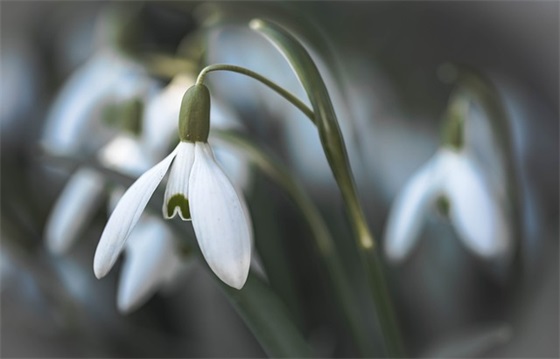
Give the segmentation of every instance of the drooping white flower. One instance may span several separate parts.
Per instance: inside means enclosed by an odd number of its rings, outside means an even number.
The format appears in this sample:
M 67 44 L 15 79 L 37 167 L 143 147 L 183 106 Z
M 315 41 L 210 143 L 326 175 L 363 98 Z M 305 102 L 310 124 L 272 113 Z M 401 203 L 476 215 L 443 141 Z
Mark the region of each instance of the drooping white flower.
M 180 132 L 181 141 L 172 153 L 145 173 L 126 191 L 113 212 L 104 230 L 95 254 L 94 263 L 94 273 L 100 279 L 111 269 L 140 216 L 157 187 L 171 167 L 165 195 L 163 213 L 164 217 L 171 218 L 178 214 L 184 220 L 192 219 L 194 230 L 202 252 L 210 267 L 222 281 L 231 286 L 240 289 L 247 279 L 251 258 L 252 228 L 248 211 L 243 198 L 235 188 L 218 164 L 207 141 L 209 128 L 210 100 L 208 90 L 202 85 L 195 85 L 185 95 L 185 99 L 192 93 L 203 92 L 202 106 L 198 101 L 186 105 L 185 114 L 181 111 L 185 123 L 180 123 Z
M 504 254 L 509 244 L 509 232 L 505 213 L 497 197 L 467 149 L 456 150 L 449 148 L 441 148 L 434 157 L 414 174 L 397 197 L 390 212 L 385 234 L 385 248 L 387 256 L 391 259 L 397 261 L 406 257 L 413 247 L 419 237 L 426 214 L 441 196 L 449 201 L 449 216 L 458 235 L 469 250 L 482 257 L 489 258 Z

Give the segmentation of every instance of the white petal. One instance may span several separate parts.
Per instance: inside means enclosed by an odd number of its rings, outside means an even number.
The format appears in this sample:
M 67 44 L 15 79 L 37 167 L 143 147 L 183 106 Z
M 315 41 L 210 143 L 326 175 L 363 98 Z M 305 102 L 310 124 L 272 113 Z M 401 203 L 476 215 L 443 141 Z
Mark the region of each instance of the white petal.
M 189 182 L 189 198 L 194 230 L 202 252 L 210 267 L 219 278 L 227 284 L 238 289 L 242 288 L 247 278 L 250 265 L 252 238 L 252 225 L 244 199 L 240 196 L 215 160 L 208 144 L 197 142 L 195 146 L 195 159 Z
M 137 179 L 135 183 L 129 188 L 118 203 L 109 220 L 103 232 L 96 251 L 94 261 L 94 272 L 97 278 L 104 277 L 114 264 L 123 247 L 126 240 L 152 195 L 163 178 L 177 152 L 176 148 L 172 153 Z
M 417 172 L 411 178 L 397 197 L 392 207 L 388 218 L 388 222 L 385 233 L 385 248 L 386 254 L 390 260 L 398 261 L 404 259 L 408 254 L 419 237 L 423 222 L 425 218 L 425 213 L 432 202 L 434 201 L 441 189 L 442 167 L 442 159 L 439 152 Z
M 194 143 L 188 142 L 180 142 L 177 148 L 177 156 L 171 168 L 165 193 L 163 207 L 162 209 L 164 218 L 169 219 L 178 214 L 182 220 L 190 220 L 190 216 L 188 206 L 188 184 L 190 175 L 194 160 L 195 147 Z
M 45 233 L 48 249 L 54 253 L 60 254 L 66 252 L 71 245 L 76 239 L 81 230 L 88 225 L 95 213 L 101 201 L 104 187 L 104 179 L 102 175 L 91 169 L 87 168 L 81 168 L 70 179 L 64 188 L 53 208 L 47 221 Z
M 122 270 L 118 289 L 117 304 L 120 311 L 126 313 L 133 311 L 144 303 L 161 287 L 166 285 L 170 278 L 174 278 L 178 274 L 182 264 L 175 245 L 173 235 L 166 225 L 157 219 L 143 217 L 128 239 L 126 247 L 126 256 Z
M 481 257 L 490 257 L 501 254 L 506 250 L 508 238 L 508 232 L 504 214 L 494 195 L 486 183 L 480 170 L 469 157 L 464 154 L 458 157 L 446 180 L 445 187 L 450 200 L 450 216 L 459 236 L 463 239 L 466 246 Z

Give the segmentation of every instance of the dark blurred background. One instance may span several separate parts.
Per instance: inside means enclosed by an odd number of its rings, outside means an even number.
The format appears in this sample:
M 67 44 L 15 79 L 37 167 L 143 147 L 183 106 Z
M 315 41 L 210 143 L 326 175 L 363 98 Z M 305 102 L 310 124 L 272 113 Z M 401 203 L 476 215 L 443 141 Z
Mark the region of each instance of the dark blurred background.
M 523 269 L 514 280 L 462 250 L 448 224 L 432 215 L 420 246 L 405 264 L 385 266 L 410 356 L 558 357 L 558 313 L 559 87 L 559 3 L 555 1 L 302 2 L 245 2 L 207 3 L 238 22 L 261 15 L 292 26 L 326 59 L 335 76 L 342 76 L 351 111 L 371 132 L 360 134 L 367 142 L 368 175 L 357 179 L 373 232 L 380 239 L 392 200 L 407 178 L 437 149 L 441 121 L 454 85 L 442 80 L 442 64 L 463 63 L 484 72 L 496 85 L 508 114 L 516 173 L 523 199 L 520 205 L 523 233 L 518 233 L 523 249 Z M 97 18 L 111 2 L 4 1 L 0 3 L 1 21 L 0 73 L 1 97 L 1 309 L 0 356 L 5 357 L 261 357 L 266 355 L 203 265 L 197 267 L 170 293 L 157 294 L 139 310 L 127 315 L 118 314 L 115 303 L 118 270 L 102 281 L 96 280 L 91 269 L 94 250 L 108 214 L 102 210 L 76 247 L 63 256 L 54 256 L 45 249 L 43 233 L 47 216 L 69 173 L 52 173 L 44 167 L 38 145 L 50 106 L 67 78 L 96 52 L 95 31 Z M 346 343 L 339 320 L 325 315 L 333 304 L 325 296 L 324 284 L 315 280 L 322 272 L 301 239 L 308 234 L 290 202 L 270 182 L 256 175 L 250 199 L 255 218 L 256 241 L 274 231 L 282 246 L 277 255 L 291 269 L 285 280 L 293 282 L 303 313 L 295 314 L 304 334 L 321 356 L 356 356 Z M 143 9 L 142 48 L 174 53 L 185 36 L 199 27 L 200 2 L 147 2 Z M 342 239 L 351 232 L 340 211 L 336 188 L 327 188 L 312 195 Z M 261 116 L 258 102 L 236 105 L 244 117 Z M 504 340 L 495 340 L 482 334 L 497 327 Z M 354 255 L 348 244 L 338 243 L 345 259 Z M 275 144 L 275 133 L 252 129 L 253 133 L 269 135 Z M 463 336 L 468 344 L 453 344 Z M 360 271 L 350 265 L 349 273 Z

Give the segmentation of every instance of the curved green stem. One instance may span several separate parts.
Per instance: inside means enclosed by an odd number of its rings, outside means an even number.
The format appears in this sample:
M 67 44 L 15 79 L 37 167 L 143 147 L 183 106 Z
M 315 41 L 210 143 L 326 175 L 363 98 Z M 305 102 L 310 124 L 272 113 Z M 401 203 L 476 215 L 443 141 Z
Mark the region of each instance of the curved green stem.
M 207 74 L 211 72 L 220 71 L 229 71 L 245 75 L 254 79 L 262 83 L 276 92 L 303 112 L 311 121 L 315 123 L 315 119 L 314 112 L 294 95 L 269 79 L 257 73 L 243 67 L 226 64 L 216 64 L 205 67 L 199 74 L 196 84 L 202 84 Z

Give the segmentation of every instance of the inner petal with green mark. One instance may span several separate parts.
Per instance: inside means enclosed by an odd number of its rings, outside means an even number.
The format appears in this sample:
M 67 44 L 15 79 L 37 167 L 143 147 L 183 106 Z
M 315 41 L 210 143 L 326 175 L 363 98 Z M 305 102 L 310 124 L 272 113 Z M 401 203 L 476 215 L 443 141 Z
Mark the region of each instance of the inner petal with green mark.
M 167 212 L 165 217 L 168 219 L 175 217 L 176 214 L 178 214 L 182 220 L 191 220 L 191 216 L 189 207 L 189 203 L 188 199 L 181 194 L 175 194 L 169 199 L 166 205 L 166 212 Z

